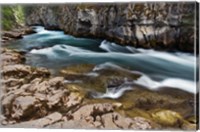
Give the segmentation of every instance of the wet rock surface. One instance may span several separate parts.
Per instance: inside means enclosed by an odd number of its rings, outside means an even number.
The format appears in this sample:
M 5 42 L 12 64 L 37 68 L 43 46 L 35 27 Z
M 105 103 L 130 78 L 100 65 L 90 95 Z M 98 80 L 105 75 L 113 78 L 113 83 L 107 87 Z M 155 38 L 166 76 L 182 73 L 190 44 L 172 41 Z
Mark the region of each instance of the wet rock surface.
M 88 89 L 94 89 L 99 92 L 106 92 L 106 89 L 109 88 L 119 87 L 124 84 L 132 81 L 140 77 L 140 75 L 135 73 L 130 73 L 127 71 L 120 70 L 113 68 L 94 70 L 96 68 L 92 65 L 78 65 L 80 66 L 74 65 L 70 65 L 72 66 L 68 66 L 68 68 L 65 68 L 60 71 L 60 75 L 65 77 L 65 79 L 72 82 L 76 80 L 78 80 L 80 81 L 78 85 L 84 88 Z

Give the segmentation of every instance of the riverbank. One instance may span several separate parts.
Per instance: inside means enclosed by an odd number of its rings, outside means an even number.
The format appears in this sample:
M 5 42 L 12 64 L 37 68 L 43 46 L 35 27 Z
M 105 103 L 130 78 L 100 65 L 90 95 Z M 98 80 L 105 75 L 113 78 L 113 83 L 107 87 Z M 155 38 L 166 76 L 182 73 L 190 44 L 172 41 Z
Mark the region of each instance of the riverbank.
M 120 85 L 125 82 L 118 77 L 128 76 L 133 80 L 138 78 L 138 74 L 122 73 L 118 70 L 105 70 L 98 73 L 107 73 L 101 75 L 99 79 L 91 81 L 91 84 L 80 85 L 72 82 L 66 82 L 67 79 L 72 79 L 83 78 L 83 75 L 91 71 L 95 67 L 91 65 L 73 65 L 63 69 L 60 75 L 54 76 L 47 68 L 35 67 L 26 64 L 26 53 L 5 48 L 1 50 L 2 63 L 1 68 L 2 79 L 1 80 L 2 85 L 1 90 L 3 94 L 1 98 L 2 110 L 1 123 L 2 127 L 13 127 L 62 128 L 84 128 L 115 129 L 183 129 L 192 130 L 196 129 L 196 122 L 194 110 L 194 106 L 196 103 L 193 94 L 176 89 L 165 89 L 154 91 L 138 86 L 125 91 L 123 96 L 121 96 L 115 99 L 109 98 L 94 98 L 91 93 L 91 91 L 86 90 L 87 85 L 92 85 L 92 87 L 107 86 L 111 88 Z M 104 82 L 99 82 L 103 78 Z M 101 91 L 101 87 L 96 89 Z M 118 78 L 113 77 L 115 74 Z M 42 122 L 39 125 L 38 122 Z
M 26 127 L 52 127 L 53 124 L 61 125 L 60 128 L 62 128 L 62 124 L 67 124 L 66 128 L 101 128 L 114 129 L 120 128 L 112 120 L 112 116 L 116 116 L 117 120 L 120 120 L 119 125 L 122 125 L 123 128 L 144 129 L 148 129 L 152 128 L 149 121 L 141 117 L 133 119 L 121 116 L 117 113 L 114 110 L 115 103 L 99 103 L 89 104 L 84 101 L 86 95 L 80 91 L 77 87 L 73 87 L 65 86 L 63 77 L 50 77 L 50 73 L 47 69 L 39 68 L 33 68 L 29 66 L 23 64 L 23 55 L 16 51 L 4 49 L 1 54 L 4 56 L 2 69 L 3 80 L 1 80 L 3 86 L 1 90 L 3 91 L 2 102 L 3 116 L 4 114 L 5 118 L 1 123 L 6 126 L 11 127 L 23 127 L 26 123 Z M 107 117 L 111 121 L 107 123 Z M 42 123 L 38 124 L 37 121 L 42 121 Z M 97 115 L 99 119 L 95 122 Z M 125 123 L 127 119 L 129 122 Z M 137 122 L 143 122 L 140 124 Z M 101 121 L 104 120 L 104 123 Z M 15 124 L 17 125 L 10 125 Z
M 33 28 L 25 26 L 23 26 L 16 28 L 17 29 L 7 31 L 5 30 L 1 31 L 1 37 L 2 35 L 1 40 L 1 44 L 3 45 L 10 41 L 23 38 L 23 35 L 26 35 L 36 33 L 33 29 Z

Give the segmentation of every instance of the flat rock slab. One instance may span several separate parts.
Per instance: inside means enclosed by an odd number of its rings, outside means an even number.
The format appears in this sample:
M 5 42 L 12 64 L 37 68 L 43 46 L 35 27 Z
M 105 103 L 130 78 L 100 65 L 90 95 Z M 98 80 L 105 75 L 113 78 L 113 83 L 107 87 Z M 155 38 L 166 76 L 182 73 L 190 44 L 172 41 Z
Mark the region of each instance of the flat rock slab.
M 12 125 L 8 125 L 5 127 L 16 128 L 42 128 L 46 126 L 50 125 L 61 120 L 62 118 L 62 114 L 58 113 L 59 112 L 55 112 L 47 116 L 40 119 L 35 120 L 31 121 L 24 122 L 17 124 Z

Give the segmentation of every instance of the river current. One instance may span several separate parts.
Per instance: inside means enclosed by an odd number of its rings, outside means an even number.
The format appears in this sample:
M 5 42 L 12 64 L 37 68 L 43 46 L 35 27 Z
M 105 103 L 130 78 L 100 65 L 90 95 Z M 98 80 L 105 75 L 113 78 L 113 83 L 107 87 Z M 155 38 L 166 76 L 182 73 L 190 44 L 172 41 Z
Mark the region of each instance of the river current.
M 118 70 L 125 71 L 131 73 L 136 73 L 142 75 L 131 83 L 135 84 L 140 85 L 149 89 L 154 90 L 164 87 L 180 89 L 192 93 L 197 93 L 196 82 L 198 82 L 198 78 L 196 78 L 196 74 L 198 70 L 196 62 L 197 58 L 194 54 L 187 53 L 181 52 L 170 52 L 158 51 L 150 49 L 135 48 L 130 46 L 121 46 L 117 44 L 105 40 L 82 38 L 78 38 L 65 34 L 61 31 L 52 31 L 46 30 L 42 27 L 38 26 L 34 28 L 37 33 L 29 35 L 25 35 L 23 38 L 16 41 L 11 42 L 7 47 L 27 52 L 26 59 L 26 63 L 33 66 L 49 68 L 52 72 L 54 74 L 58 73 L 58 71 L 65 67 L 75 64 L 91 64 L 95 65 L 92 71 L 91 75 L 95 76 L 97 71 L 101 69 L 113 68 Z M 124 91 L 131 89 L 132 88 L 126 85 L 126 87 L 121 88 L 118 90 L 108 89 L 106 93 L 99 95 L 99 97 L 107 97 L 116 98 L 122 95 Z

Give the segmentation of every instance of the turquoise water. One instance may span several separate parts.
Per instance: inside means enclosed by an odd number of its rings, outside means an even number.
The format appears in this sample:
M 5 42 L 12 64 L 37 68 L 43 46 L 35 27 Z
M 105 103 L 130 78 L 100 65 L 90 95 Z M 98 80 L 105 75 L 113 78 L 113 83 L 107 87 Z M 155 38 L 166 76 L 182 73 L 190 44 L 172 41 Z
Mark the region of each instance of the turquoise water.
M 99 69 L 108 68 L 114 68 L 120 70 L 125 70 L 131 72 L 136 72 L 142 75 L 139 79 L 134 82 L 140 85 L 146 86 L 151 89 L 156 89 L 163 86 L 174 87 L 184 90 L 189 92 L 196 93 L 196 88 L 195 75 L 197 66 L 196 65 L 196 58 L 193 54 L 178 52 L 162 52 L 151 50 L 136 48 L 128 46 L 121 46 L 114 43 L 103 40 L 95 39 L 77 38 L 69 35 L 65 35 L 62 31 L 50 31 L 46 30 L 42 27 L 34 27 L 37 33 L 29 35 L 24 36 L 23 39 L 18 40 L 11 43 L 8 47 L 16 49 L 27 52 L 27 64 L 34 66 L 42 67 L 46 67 L 53 70 L 56 74 L 60 69 L 73 64 L 95 64 L 94 72 Z

